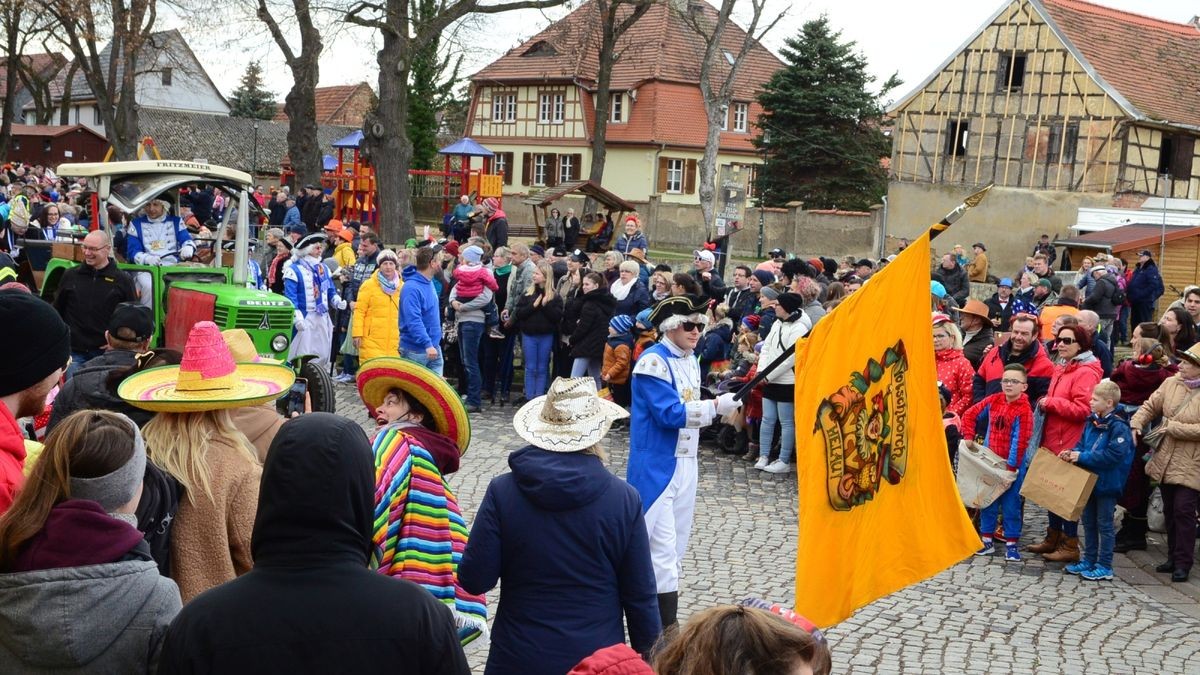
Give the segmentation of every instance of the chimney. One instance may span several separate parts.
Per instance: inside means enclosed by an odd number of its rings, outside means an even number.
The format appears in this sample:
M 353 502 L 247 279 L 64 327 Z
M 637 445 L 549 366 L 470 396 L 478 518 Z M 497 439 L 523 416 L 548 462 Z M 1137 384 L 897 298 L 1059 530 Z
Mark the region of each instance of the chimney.
M 1200 15 L 1194 15 L 1188 23 L 1196 29 L 1200 30 Z
M 667 3 L 671 11 L 682 15 L 687 13 L 689 4 L 689 0 L 666 0 Z

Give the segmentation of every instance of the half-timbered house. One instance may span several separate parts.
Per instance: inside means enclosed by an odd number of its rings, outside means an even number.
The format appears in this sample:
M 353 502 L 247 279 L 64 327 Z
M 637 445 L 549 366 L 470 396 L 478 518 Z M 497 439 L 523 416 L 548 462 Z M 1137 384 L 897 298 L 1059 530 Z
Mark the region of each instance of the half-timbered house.
M 1137 206 L 1149 196 L 1200 199 L 1200 146 L 1200 31 L 1196 23 L 1173 23 L 1077 0 L 1013 0 L 1003 5 L 934 72 L 894 105 L 890 112 L 895 117 L 888 210 L 888 234 L 911 237 L 978 185 L 993 183 L 998 187 L 985 203 L 949 235 L 952 243 L 988 242 L 992 259 L 1011 267 L 1022 261 L 1041 232 L 1065 237 L 1079 207 Z

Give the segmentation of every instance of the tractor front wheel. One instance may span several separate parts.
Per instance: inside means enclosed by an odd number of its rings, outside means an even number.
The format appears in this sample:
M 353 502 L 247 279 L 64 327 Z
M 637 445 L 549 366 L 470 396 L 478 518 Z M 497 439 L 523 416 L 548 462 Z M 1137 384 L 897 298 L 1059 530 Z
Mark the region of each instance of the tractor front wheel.
M 302 364 L 299 375 L 306 379 L 312 412 L 325 412 L 336 413 L 335 387 L 334 383 L 328 372 L 317 362 L 310 360 Z

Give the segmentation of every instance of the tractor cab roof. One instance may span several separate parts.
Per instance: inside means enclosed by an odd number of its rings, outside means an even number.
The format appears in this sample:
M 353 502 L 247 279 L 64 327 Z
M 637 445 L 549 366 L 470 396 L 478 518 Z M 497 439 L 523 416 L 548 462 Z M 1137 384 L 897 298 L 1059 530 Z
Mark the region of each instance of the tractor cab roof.
M 206 184 L 218 186 L 234 194 L 253 185 L 253 178 L 247 173 L 233 169 L 204 163 L 168 160 L 65 164 L 58 166 L 58 175 L 68 177 L 83 177 L 94 179 L 94 188 L 101 199 L 127 213 L 135 212 L 160 195 L 169 190 L 192 184 Z

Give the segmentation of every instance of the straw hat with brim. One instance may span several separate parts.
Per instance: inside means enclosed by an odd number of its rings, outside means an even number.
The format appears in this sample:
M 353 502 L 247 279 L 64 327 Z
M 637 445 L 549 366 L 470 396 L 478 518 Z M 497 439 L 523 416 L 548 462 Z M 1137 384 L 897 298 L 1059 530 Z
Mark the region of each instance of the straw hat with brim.
M 432 417 L 435 430 L 456 443 L 461 453 L 465 453 L 471 438 L 470 420 L 459 396 L 446 381 L 422 365 L 397 357 L 377 357 L 362 363 L 357 376 L 357 385 L 360 397 L 373 415 L 391 389 L 398 389 L 413 397 Z
M 1193 365 L 1200 367 L 1200 343 L 1198 343 L 1184 351 L 1179 353 L 1179 357 L 1186 360 Z
M 236 363 L 217 326 L 211 322 L 199 322 L 190 331 L 180 365 L 154 368 L 137 373 L 124 380 L 118 387 L 118 395 L 126 402 L 141 409 L 157 412 L 198 412 L 258 405 L 277 399 L 288 391 L 296 378 L 292 369 L 283 365 L 267 363 Z
M 989 314 L 987 305 L 981 301 L 974 298 L 968 298 L 962 308 L 956 309 L 960 313 L 971 314 L 989 320 Z
M 558 378 L 550 386 L 547 394 L 533 399 L 520 408 L 514 418 L 514 427 L 519 436 L 534 446 L 553 452 L 574 452 L 594 446 L 607 434 L 613 422 L 629 415 L 621 406 L 598 397 L 593 378 Z
M 221 332 L 223 340 L 237 363 L 259 363 L 278 364 L 282 361 L 261 356 L 257 351 L 249 334 L 243 329 L 228 329 Z

